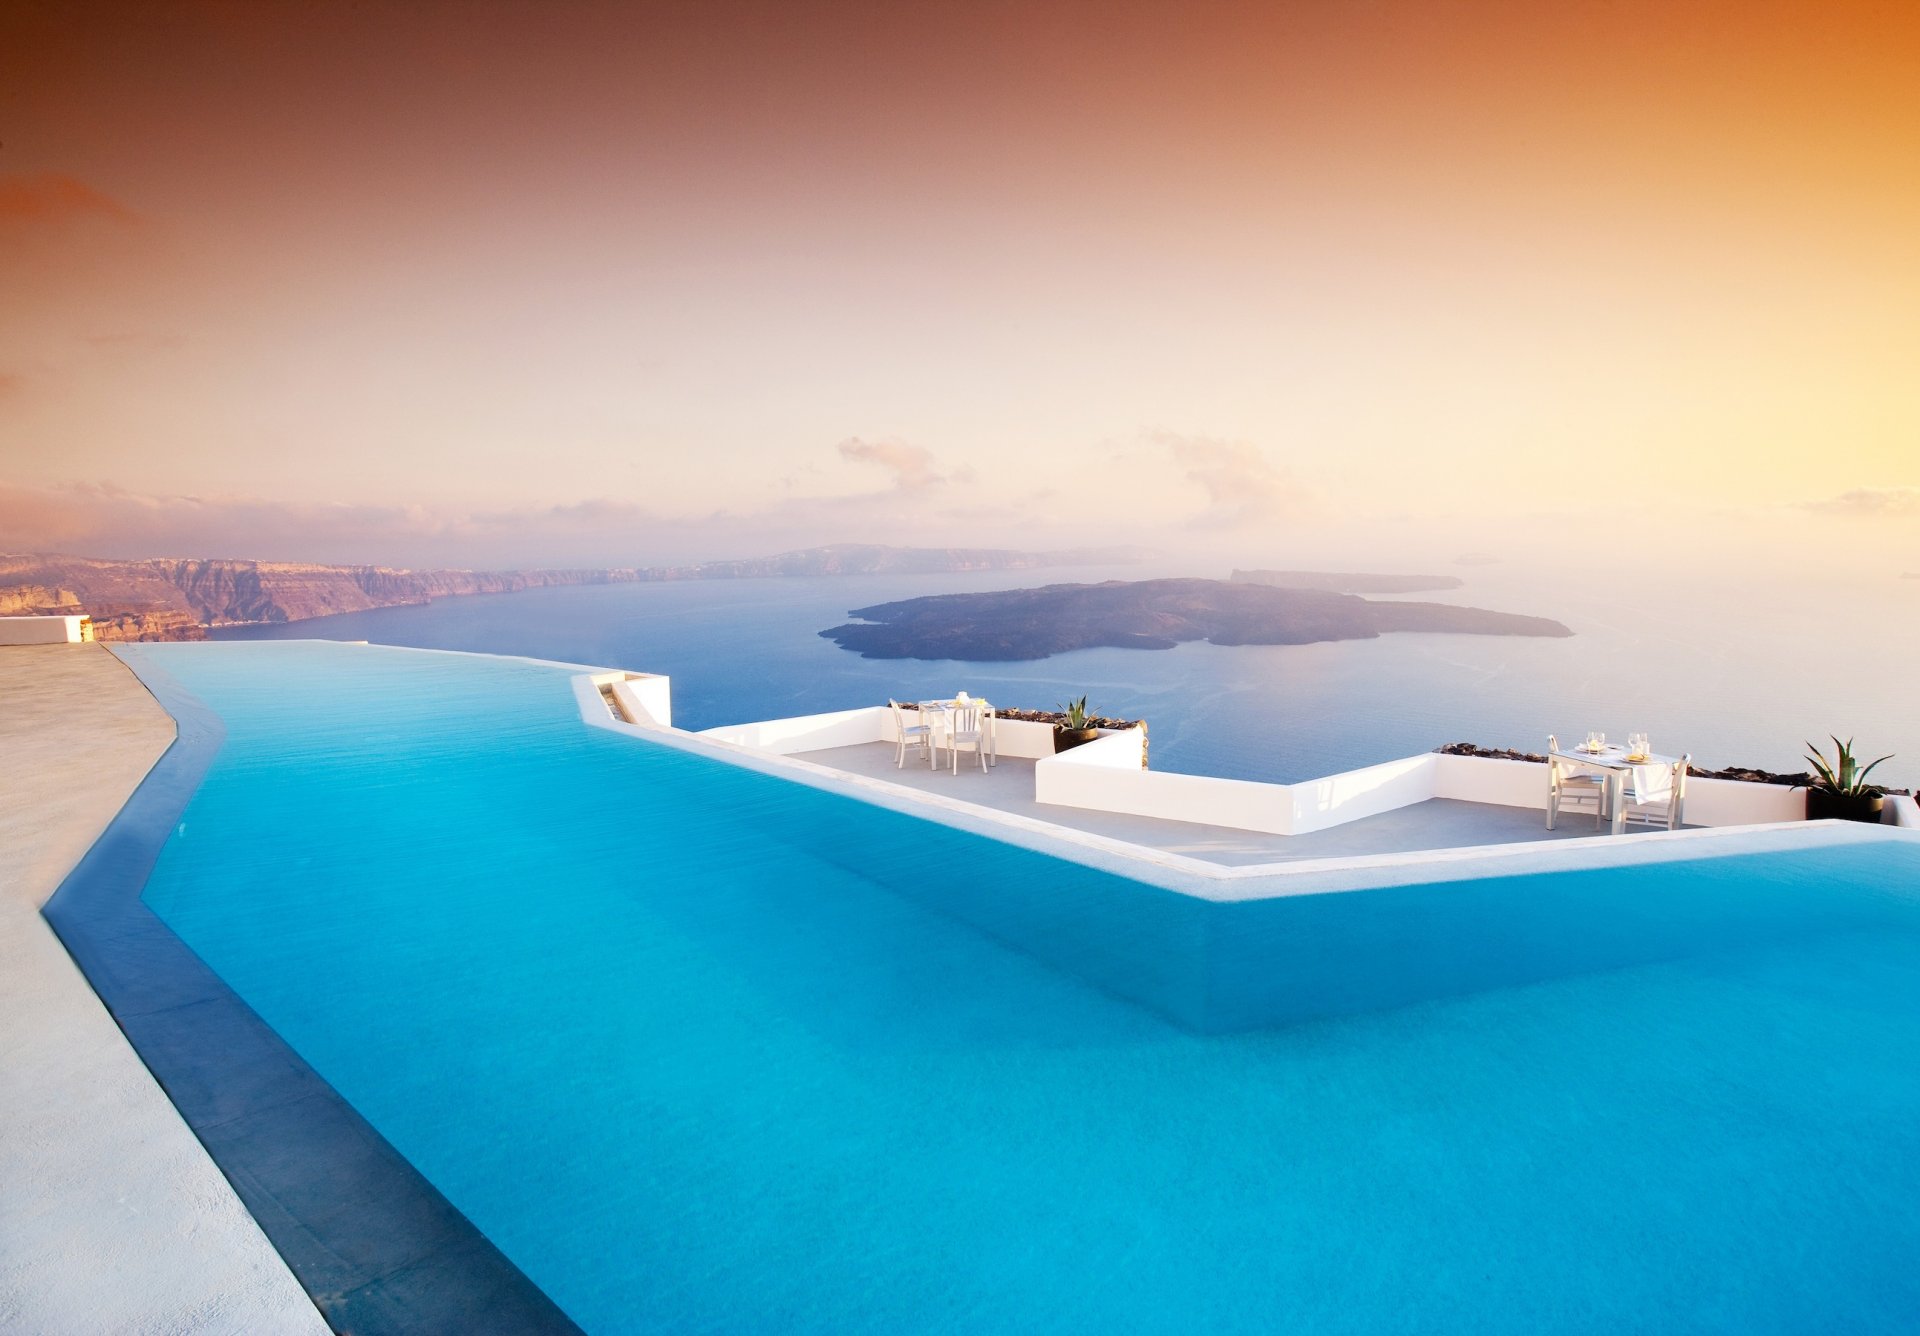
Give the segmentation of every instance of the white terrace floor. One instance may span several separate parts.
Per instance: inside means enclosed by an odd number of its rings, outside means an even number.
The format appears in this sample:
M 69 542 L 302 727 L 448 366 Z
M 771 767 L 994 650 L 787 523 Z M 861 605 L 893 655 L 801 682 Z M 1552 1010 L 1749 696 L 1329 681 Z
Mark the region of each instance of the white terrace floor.
M 1591 814 L 1567 814 L 1554 832 L 1546 830 L 1543 811 L 1446 799 L 1434 799 L 1320 832 L 1288 836 L 1036 803 L 1033 760 L 1004 757 L 985 775 L 970 754 L 962 752 L 958 775 L 949 771 L 944 753 L 938 772 L 910 753 L 905 768 L 895 768 L 895 747 L 889 742 L 794 753 L 797 759 L 1097 835 L 1228 866 L 1234 866 L 1592 837 L 1597 834 Z

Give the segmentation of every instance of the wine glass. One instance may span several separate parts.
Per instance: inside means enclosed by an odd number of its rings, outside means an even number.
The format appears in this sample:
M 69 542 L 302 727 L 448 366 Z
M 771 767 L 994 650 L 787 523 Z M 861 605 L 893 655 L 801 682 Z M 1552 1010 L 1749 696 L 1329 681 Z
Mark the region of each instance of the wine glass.
M 1589 753 L 1598 753 L 1605 749 L 1605 733 L 1600 731 L 1590 731 L 1587 735 L 1586 748 Z

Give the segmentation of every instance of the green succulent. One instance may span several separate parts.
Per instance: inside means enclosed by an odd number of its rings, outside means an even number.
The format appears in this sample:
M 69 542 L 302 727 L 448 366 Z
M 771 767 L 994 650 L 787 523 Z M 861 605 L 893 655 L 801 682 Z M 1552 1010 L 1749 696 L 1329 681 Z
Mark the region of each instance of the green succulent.
M 1892 756 L 1884 756 L 1862 767 L 1854 753 L 1852 739 L 1842 742 L 1834 735 L 1835 754 L 1831 762 L 1812 743 L 1808 743 L 1809 754 L 1806 758 L 1813 768 L 1814 777 L 1810 783 L 1798 787 L 1816 788 L 1842 797 L 1868 797 L 1882 792 L 1878 787 L 1867 783 L 1867 776 L 1880 764 Z
M 1065 713 L 1067 720 L 1066 727 L 1072 730 L 1082 730 L 1088 727 L 1089 715 L 1087 709 L 1087 697 L 1083 695 L 1077 699 L 1064 704 L 1059 708 Z

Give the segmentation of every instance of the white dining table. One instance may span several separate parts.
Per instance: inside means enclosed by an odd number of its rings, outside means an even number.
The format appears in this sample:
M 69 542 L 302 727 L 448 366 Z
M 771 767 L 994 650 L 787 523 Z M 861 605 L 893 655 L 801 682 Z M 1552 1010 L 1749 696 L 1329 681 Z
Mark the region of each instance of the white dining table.
M 956 698 L 951 699 L 918 701 L 918 707 L 932 727 L 935 739 L 934 748 L 937 754 L 939 737 L 948 737 L 947 747 L 951 752 L 950 725 L 951 712 L 964 705 L 980 710 L 986 750 L 986 762 L 989 769 L 997 765 L 997 717 L 992 706 L 983 700 L 969 699 L 963 702 Z
M 1588 767 L 1602 771 L 1606 782 L 1611 834 L 1622 834 L 1625 824 L 1625 797 L 1630 784 L 1637 797 L 1663 792 L 1670 786 L 1674 766 L 1680 758 L 1650 752 L 1643 755 L 1630 755 L 1626 747 L 1610 744 L 1594 752 L 1583 745 L 1559 749 L 1551 753 L 1552 758 L 1569 764 Z

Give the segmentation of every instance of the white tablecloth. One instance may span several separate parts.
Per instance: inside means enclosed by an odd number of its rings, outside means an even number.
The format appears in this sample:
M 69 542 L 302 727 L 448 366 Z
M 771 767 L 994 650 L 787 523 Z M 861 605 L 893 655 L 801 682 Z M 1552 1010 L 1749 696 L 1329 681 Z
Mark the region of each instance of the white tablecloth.
M 1636 804 L 1663 801 L 1672 790 L 1673 769 L 1679 758 L 1650 753 L 1644 760 L 1629 760 L 1626 748 L 1610 745 L 1599 752 L 1590 752 L 1584 746 L 1564 749 L 1553 754 L 1556 758 L 1569 763 L 1620 772 L 1623 789 Z

